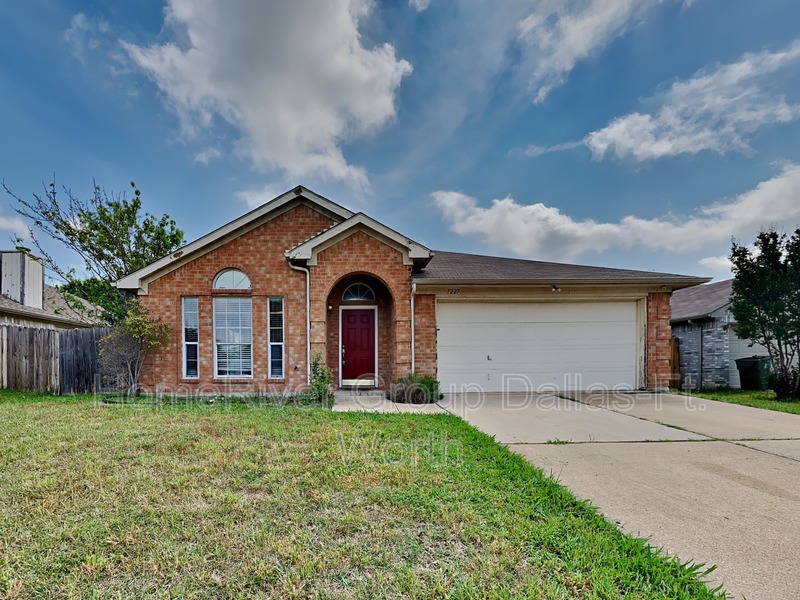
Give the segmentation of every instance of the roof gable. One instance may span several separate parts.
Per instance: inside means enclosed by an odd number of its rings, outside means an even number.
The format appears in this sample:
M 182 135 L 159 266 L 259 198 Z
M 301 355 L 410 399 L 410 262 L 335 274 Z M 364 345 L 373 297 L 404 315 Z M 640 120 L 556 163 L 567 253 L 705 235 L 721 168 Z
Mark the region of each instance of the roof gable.
M 433 255 L 430 249 L 404 236 L 363 213 L 357 213 L 348 219 L 309 239 L 284 253 L 289 260 L 306 261 L 308 265 L 316 265 L 319 253 L 351 235 L 357 231 L 361 231 L 403 252 L 404 264 L 423 266 L 430 260 Z
M 258 227 L 268 221 L 291 209 L 299 203 L 303 203 L 339 222 L 349 219 L 355 214 L 343 207 L 301 186 L 297 186 L 240 217 L 141 269 L 126 276 L 115 283 L 117 288 L 146 293 L 149 282 L 160 277 L 193 260 Z

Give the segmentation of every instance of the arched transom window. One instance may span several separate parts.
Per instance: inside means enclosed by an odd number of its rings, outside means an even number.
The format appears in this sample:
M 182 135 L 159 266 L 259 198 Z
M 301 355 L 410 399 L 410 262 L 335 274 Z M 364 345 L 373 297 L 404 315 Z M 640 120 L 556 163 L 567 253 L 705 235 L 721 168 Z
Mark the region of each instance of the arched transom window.
M 349 286 L 345 291 L 343 295 L 343 301 L 375 301 L 375 295 L 372 289 L 364 283 L 356 283 Z
M 250 280 L 246 274 L 237 269 L 228 269 L 219 273 L 214 280 L 213 288 L 216 289 L 242 290 L 246 290 L 251 288 Z

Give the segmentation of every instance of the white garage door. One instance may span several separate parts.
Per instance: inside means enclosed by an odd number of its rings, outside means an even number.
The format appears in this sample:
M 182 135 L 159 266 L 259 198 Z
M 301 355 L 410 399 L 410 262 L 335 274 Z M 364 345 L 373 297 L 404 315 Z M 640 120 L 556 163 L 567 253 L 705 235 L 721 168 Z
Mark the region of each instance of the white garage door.
M 530 391 L 552 389 L 586 389 L 598 386 L 635 388 L 637 384 L 637 311 L 635 302 L 586 303 L 437 303 L 437 323 L 438 377 L 445 392 L 465 391 L 468 386 L 479 387 L 485 391 Z

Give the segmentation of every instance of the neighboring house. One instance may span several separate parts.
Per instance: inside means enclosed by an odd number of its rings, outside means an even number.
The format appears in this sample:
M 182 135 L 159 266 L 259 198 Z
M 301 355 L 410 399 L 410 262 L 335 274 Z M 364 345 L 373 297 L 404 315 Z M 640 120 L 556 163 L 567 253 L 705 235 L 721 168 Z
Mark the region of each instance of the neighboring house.
M 679 290 L 673 293 L 671 301 L 672 311 L 672 335 L 679 340 L 680 369 L 682 388 L 710 388 L 723 387 L 740 388 L 740 381 L 735 359 L 757 355 L 768 356 L 768 351 L 764 347 L 739 338 L 733 330 L 734 320 L 730 310 L 732 279 Z
M 169 326 L 172 339 L 145 366 L 141 382 L 145 390 L 184 393 L 262 393 L 300 390 L 307 384 L 310 360 L 318 351 L 334 372 L 337 387 L 358 385 L 382 387 L 410 372 L 438 377 L 446 392 L 584 388 L 599 386 L 634 389 L 667 387 L 670 375 L 670 292 L 707 281 L 697 277 L 501 258 L 434 251 L 361 213 L 355 213 L 303 187 L 296 188 L 117 282 L 117 287 L 137 293 L 150 312 Z
M 0 325 L 4 324 L 52 329 L 66 329 L 90 327 L 99 321 L 100 309 L 83 300 L 65 293 L 54 287 L 44 283 L 44 267 L 40 261 L 26 252 L 18 250 L 12 251 L 0 251 Z

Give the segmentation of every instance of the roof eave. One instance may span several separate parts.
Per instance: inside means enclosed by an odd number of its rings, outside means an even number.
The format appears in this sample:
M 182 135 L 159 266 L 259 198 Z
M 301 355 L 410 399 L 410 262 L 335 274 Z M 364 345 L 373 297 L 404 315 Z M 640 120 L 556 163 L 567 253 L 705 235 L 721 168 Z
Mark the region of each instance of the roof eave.
M 695 321 L 705 321 L 709 320 L 713 318 L 710 313 L 706 313 L 689 316 L 683 316 L 675 317 L 670 319 L 670 325 Z
M 33 313 L 27 311 L 23 309 L 17 309 L 12 307 L 2 306 L 0 309 L 0 314 L 5 313 L 11 314 L 16 316 L 20 316 L 37 321 L 63 323 L 63 324 L 72 325 L 83 327 L 89 327 L 93 326 L 93 323 L 88 323 L 67 318 L 56 315 Z
M 533 279 L 518 279 L 514 278 L 500 279 L 454 278 L 430 278 L 414 276 L 415 283 L 419 284 L 442 285 L 551 285 L 555 284 L 562 285 L 643 285 L 668 286 L 675 290 L 708 282 L 712 278 L 688 277 L 684 278 L 638 279 L 579 279 L 559 278 Z

